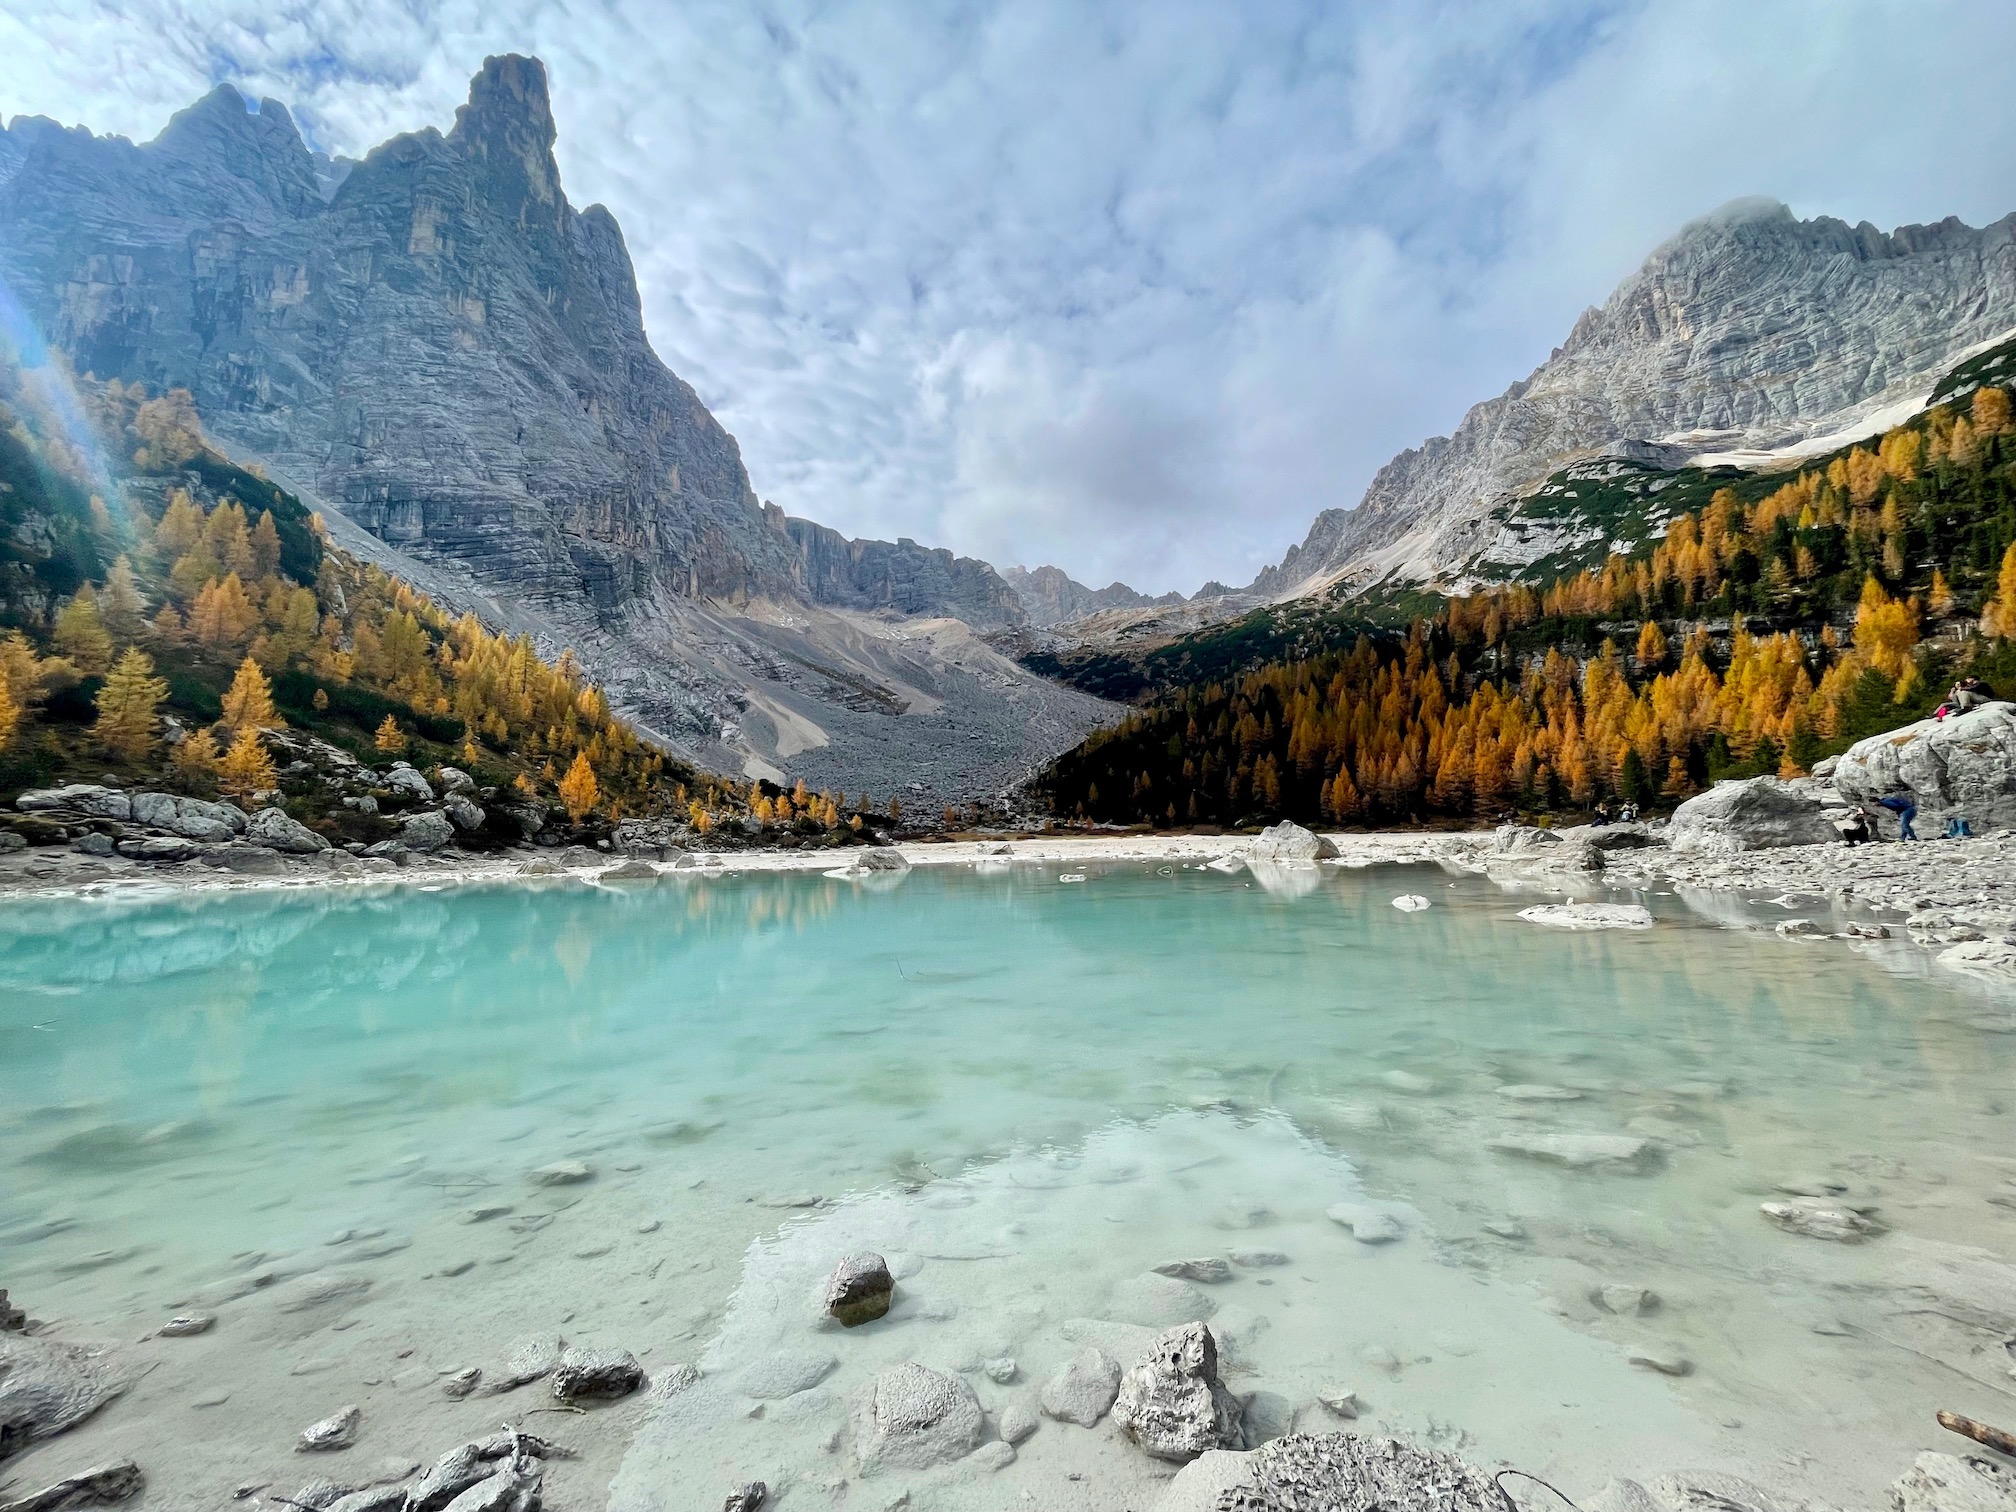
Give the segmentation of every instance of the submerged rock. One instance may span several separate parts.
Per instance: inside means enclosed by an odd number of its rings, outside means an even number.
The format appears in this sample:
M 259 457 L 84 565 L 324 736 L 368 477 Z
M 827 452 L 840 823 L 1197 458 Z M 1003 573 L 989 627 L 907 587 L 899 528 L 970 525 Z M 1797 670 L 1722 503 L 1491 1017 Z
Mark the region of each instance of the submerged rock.
M 1911 1470 L 1892 1484 L 1891 1501 L 1896 1512 L 2016 1512 L 2016 1472 L 2007 1465 L 1974 1455 L 1964 1457 L 1928 1451 L 1918 1454 Z
M 1109 1317 L 1148 1328 L 1164 1328 L 1180 1323 L 1205 1320 L 1216 1311 L 1217 1303 L 1186 1281 L 1159 1274 L 1147 1273 L 1117 1282 L 1111 1293 Z
M 997 1430 L 1002 1441 L 1018 1446 L 1034 1435 L 1040 1426 L 1036 1414 L 1024 1403 L 1016 1402 L 1003 1409 L 998 1418 Z M 1114 1384 L 1117 1390 L 1117 1366 Z
M 1507 1501 L 1488 1472 L 1449 1454 L 1403 1441 L 1339 1433 L 1320 1436 L 1294 1433 L 1246 1454 L 1215 1454 L 1178 1474 L 1154 1512 L 1347 1512 L 1377 1508 L 1381 1512 L 1504 1512 Z
M 559 1367 L 565 1348 L 565 1341 L 555 1334 L 536 1334 L 522 1337 L 514 1342 L 503 1366 L 492 1373 L 492 1383 L 489 1389 L 492 1394 L 506 1392 L 543 1378 Z
M 551 1391 L 556 1400 L 569 1403 L 585 1399 L 613 1399 L 631 1394 L 644 1384 L 644 1373 L 635 1356 L 627 1350 L 570 1348 L 564 1351 L 551 1376 Z
M 106 1351 L 9 1331 L 0 1335 L 0 1460 L 78 1425 L 126 1389 L 127 1380 Z
M 1778 778 L 1769 776 L 1745 780 L 1726 780 L 1678 806 L 1666 829 L 1666 841 L 1673 850 L 1715 855 L 1728 855 L 1754 850 L 1839 842 L 1839 836 L 1821 803 Z
M 579 1184 L 593 1178 L 593 1168 L 586 1163 L 578 1160 L 561 1160 L 528 1172 L 528 1181 L 535 1186 L 548 1187 Z
M 1210 1449 L 1237 1448 L 1242 1444 L 1241 1409 L 1218 1379 L 1218 1346 L 1208 1326 L 1194 1321 L 1163 1333 L 1154 1343 L 1143 1361 L 1124 1374 L 1111 1412 L 1124 1436 L 1151 1455 L 1168 1460 L 1190 1460 Z
M 830 1278 L 825 1295 L 825 1311 L 845 1327 L 850 1328 L 884 1317 L 889 1309 L 895 1284 L 882 1255 L 865 1252 L 842 1257 Z
M 1233 1274 L 1227 1260 L 1217 1257 L 1202 1257 L 1193 1259 L 1171 1261 L 1153 1267 L 1154 1273 L 1187 1281 L 1207 1283 L 1216 1283 L 1229 1280 Z
M 67 1512 L 73 1508 L 106 1504 L 126 1500 L 139 1492 L 144 1484 L 144 1476 L 137 1464 L 130 1460 L 122 1460 L 97 1466 L 53 1483 L 39 1491 L 20 1498 L 0 1502 L 0 1512 Z
M 1095 1346 L 1088 1346 L 1057 1370 L 1042 1387 L 1039 1398 L 1043 1412 L 1052 1418 L 1087 1428 L 1093 1427 L 1112 1407 L 1121 1381 L 1122 1369 L 1118 1362 Z
M 723 1505 L 723 1512 L 761 1512 L 768 1499 L 768 1488 L 766 1482 L 757 1481 L 748 1483 L 729 1494 Z
M 1760 1211 L 1767 1221 L 1786 1232 L 1817 1239 L 1843 1243 L 1857 1243 L 1886 1231 L 1884 1226 L 1854 1208 L 1813 1198 L 1795 1198 L 1761 1204 Z
M 923 1469 L 961 1459 L 978 1447 L 983 1433 L 983 1413 L 971 1387 L 959 1379 L 907 1361 L 876 1376 L 858 1416 L 857 1452 L 864 1474 L 887 1468 Z
M 1290 821 L 1285 821 L 1267 828 L 1247 847 L 1246 855 L 1249 860 L 1278 861 L 1309 861 L 1334 858 L 1339 854 L 1333 842 Z
M 838 1359 L 829 1354 L 786 1350 L 766 1356 L 747 1367 L 736 1378 L 737 1387 L 747 1396 L 760 1400 L 781 1400 L 815 1387 L 838 1367 Z
M 1365 1203 L 1336 1203 L 1326 1210 L 1326 1216 L 1332 1221 L 1348 1229 L 1359 1243 L 1377 1245 L 1397 1241 L 1404 1237 L 1405 1230 L 1400 1223 L 1389 1214 Z
M 158 1337 L 169 1338 L 194 1336 L 207 1332 L 216 1322 L 215 1315 L 207 1312 L 191 1312 L 175 1315 L 156 1332 Z
M 1487 1142 L 1492 1151 L 1580 1170 L 1594 1170 L 1642 1174 L 1654 1168 L 1659 1162 L 1661 1151 L 1653 1141 L 1638 1136 L 1588 1133 L 1518 1133 L 1502 1135 Z
M 319 1452 L 346 1449 L 355 1443 L 361 1421 L 361 1406 L 350 1404 L 303 1430 L 298 1437 L 296 1449 L 303 1452 Z

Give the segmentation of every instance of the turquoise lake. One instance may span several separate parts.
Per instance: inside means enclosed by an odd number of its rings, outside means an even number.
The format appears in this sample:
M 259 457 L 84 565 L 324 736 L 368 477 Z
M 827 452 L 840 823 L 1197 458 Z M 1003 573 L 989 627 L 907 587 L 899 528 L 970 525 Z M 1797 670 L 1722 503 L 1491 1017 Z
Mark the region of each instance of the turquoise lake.
M 1096 862 L 1073 884 L 1046 866 L 923 867 L 874 887 L 810 875 L 669 876 L 654 884 L 347 888 L 11 902 L 0 909 L 0 1278 L 29 1309 L 75 1333 L 134 1339 L 192 1306 L 218 1315 L 134 1400 L 82 1431 L 210 1446 L 185 1483 L 205 1496 L 335 1402 L 362 1402 L 368 1424 L 495 1424 L 499 1399 L 442 1400 L 441 1372 L 499 1361 L 514 1338 L 546 1329 L 701 1367 L 700 1388 L 632 1413 L 612 1492 L 622 1507 L 719 1506 L 718 1482 L 765 1476 L 806 1505 L 882 1506 L 840 1487 L 850 1391 L 899 1358 L 968 1371 L 990 1412 L 1022 1399 L 1088 1339 L 1130 1348 L 1139 1327 L 1207 1313 L 1254 1421 L 1334 1431 L 1317 1396 L 1348 1385 L 1364 1403 L 1358 1425 L 1404 1431 L 1591 1492 L 1608 1476 L 1707 1464 L 1861 1503 L 1939 1441 L 1936 1406 L 2006 1418 L 2016 1380 L 1985 1300 L 2016 1273 L 2016 1046 L 2006 1002 L 1938 973 L 1904 941 L 1797 943 L 1767 932 L 1791 910 L 1652 893 L 1653 930 L 1561 933 L 1516 918 L 1541 897 L 1431 867 L 1325 868 L 1270 881 L 1171 864 Z M 1109 1434 L 1049 1423 L 997 1474 L 952 1468 L 905 1487 L 917 1507 L 1118 1506 L 1090 1489 L 1155 1474 Z M 899 1306 L 887 1322 L 840 1336 L 819 1330 L 815 1291 L 838 1253 L 884 1250 L 899 1270 Z M 1850 1246 L 1780 1232 L 1758 1210 L 1791 1187 L 1866 1207 L 1887 1231 Z M 1492 1148 L 1493 1141 L 1585 1130 L 1647 1139 L 1639 1170 L 1572 1170 Z M 826 1378 L 751 1415 L 749 1371 L 793 1350 L 832 1356 Z M 1278 1256 L 1189 1291 L 1142 1279 L 1158 1263 L 1238 1253 Z M 241 1385 L 201 1411 L 164 1393 L 190 1360 Z M 1379 1208 L 1405 1236 L 1369 1245 L 1325 1214 L 1338 1202 Z M 588 1180 L 543 1186 L 529 1174 L 564 1160 L 588 1166 Z M 304 1276 L 365 1282 L 298 1306 Z

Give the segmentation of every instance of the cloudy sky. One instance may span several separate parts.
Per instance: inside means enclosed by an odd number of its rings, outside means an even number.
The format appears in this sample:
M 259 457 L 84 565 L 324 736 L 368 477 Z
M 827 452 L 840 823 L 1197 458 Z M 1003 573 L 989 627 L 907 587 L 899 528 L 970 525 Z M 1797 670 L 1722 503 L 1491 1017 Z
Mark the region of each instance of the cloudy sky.
M 569 196 L 616 212 L 637 264 L 653 343 L 739 437 L 759 494 L 856 535 L 909 535 L 1002 563 L 1054 561 L 1084 580 L 1190 591 L 1208 576 L 1241 583 L 1282 553 L 1321 508 L 1354 504 L 1376 467 L 1542 362 L 1573 321 L 1684 221 L 1740 194 L 1886 227 L 1956 214 L 1977 225 L 2016 209 L 2016 5 L 2003 0 L 1482 0 L 1271 1 L 678 0 L 12 0 L 0 14 L 0 114 L 37 113 L 143 139 L 217 81 L 289 102 L 315 146 L 355 154 L 401 129 L 448 124 L 484 54 L 531 51 L 548 63 Z

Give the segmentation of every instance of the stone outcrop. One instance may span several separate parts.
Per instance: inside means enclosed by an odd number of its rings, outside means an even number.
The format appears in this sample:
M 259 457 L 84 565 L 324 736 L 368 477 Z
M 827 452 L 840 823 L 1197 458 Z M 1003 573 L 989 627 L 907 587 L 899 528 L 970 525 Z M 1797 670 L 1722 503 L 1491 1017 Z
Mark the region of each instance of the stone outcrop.
M 1802 845 L 1836 843 L 1840 838 L 1820 801 L 1776 776 L 1724 781 L 1677 807 L 1665 832 L 1666 843 L 1674 850 L 1713 855 L 1731 855 L 1746 851 Z
M 267 849 L 299 854 L 311 854 L 329 849 L 328 841 L 278 808 L 265 808 L 252 815 L 245 828 L 245 839 L 252 844 Z
M 1167 1460 L 1188 1461 L 1210 1450 L 1243 1447 L 1241 1407 L 1219 1380 L 1217 1343 L 1207 1324 L 1191 1322 L 1159 1335 L 1143 1360 L 1123 1375 L 1112 1409 L 1112 1418 L 1126 1437 L 1150 1455 Z
M 191 391 L 210 435 L 324 512 L 337 543 L 503 630 L 574 648 L 619 708 L 684 756 L 743 777 L 789 771 L 815 785 L 896 791 L 914 780 L 947 799 L 988 796 L 1089 733 L 1109 706 L 1035 678 L 975 636 L 1027 625 L 1019 596 L 984 563 L 907 542 L 854 541 L 759 503 L 733 438 L 650 347 L 623 233 L 605 207 L 573 208 L 560 182 L 545 70 L 538 60 L 506 55 L 486 60 L 451 128 L 401 134 L 336 172 L 320 172 L 285 106 L 219 86 L 144 144 L 18 117 L 0 138 L 0 279 L 78 372 Z M 881 633 L 866 619 L 946 616 L 946 629 Z
M 1401 453 L 1378 472 L 1356 510 L 1326 509 L 1281 564 L 1260 574 L 1248 591 L 1275 600 L 1308 594 L 1332 583 L 1423 582 L 1453 578 L 1495 542 L 1494 509 L 1578 459 L 1613 456 L 1672 465 L 1697 453 L 1773 447 L 1842 431 L 1881 407 L 1923 397 L 1960 354 L 2016 326 L 2016 215 L 1976 231 L 1955 219 L 1888 232 L 1824 217 L 1802 222 L 1775 200 L 1742 200 L 1688 225 L 1650 257 L 1601 307 L 1588 310 L 1549 360 L 1502 395 L 1473 407 L 1453 434 Z
M 1996 703 L 1939 721 L 1928 719 L 1855 743 L 1833 769 L 1833 782 L 1843 798 L 1866 804 L 1890 793 L 1909 792 L 1920 808 L 1913 825 L 1921 835 L 1939 833 L 1948 817 L 1965 817 L 1976 834 L 2016 827 L 2016 705 Z
M 1249 860 L 1274 861 L 1310 861 L 1333 858 L 1338 854 L 1334 843 L 1291 821 L 1283 821 L 1265 829 L 1247 848 L 1246 855 Z

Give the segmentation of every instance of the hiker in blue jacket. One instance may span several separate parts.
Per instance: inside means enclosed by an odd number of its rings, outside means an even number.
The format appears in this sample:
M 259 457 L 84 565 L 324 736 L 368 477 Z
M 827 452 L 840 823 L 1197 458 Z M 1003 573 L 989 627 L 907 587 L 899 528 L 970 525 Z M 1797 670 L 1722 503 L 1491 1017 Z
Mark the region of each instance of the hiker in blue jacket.
M 1918 839 L 1912 826 L 1917 809 L 1914 797 L 1908 791 L 1887 795 L 1876 800 L 1877 806 L 1894 813 L 1899 821 L 1899 841 L 1914 841 Z

